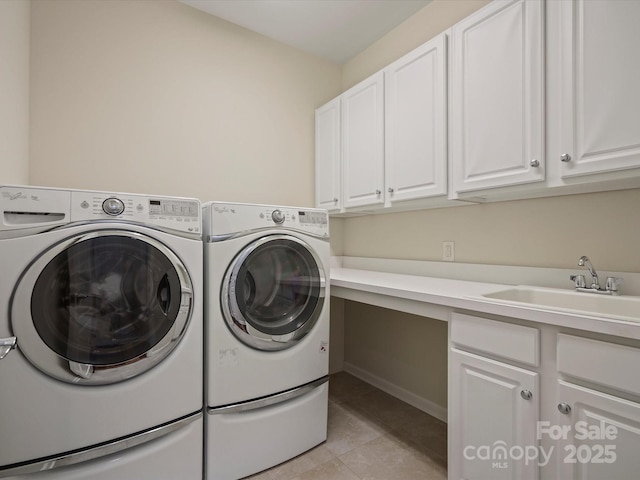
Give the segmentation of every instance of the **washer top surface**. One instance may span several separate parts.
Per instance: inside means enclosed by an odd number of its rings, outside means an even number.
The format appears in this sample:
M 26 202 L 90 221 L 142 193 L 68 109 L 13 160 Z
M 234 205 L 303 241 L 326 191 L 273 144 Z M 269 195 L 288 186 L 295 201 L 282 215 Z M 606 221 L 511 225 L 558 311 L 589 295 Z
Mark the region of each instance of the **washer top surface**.
M 201 206 L 199 200 L 192 198 L 173 197 L 123 193 L 118 193 L 25 186 L 0 186 L 0 239 L 24 235 L 75 222 L 104 221 L 119 221 L 150 226 L 184 236 L 199 237 L 201 233 Z
M 231 203 L 221 202 L 208 202 L 203 205 L 203 233 L 206 241 L 218 241 L 222 238 L 249 232 L 267 229 L 285 229 L 297 231 L 305 234 L 322 238 L 329 238 L 329 231 L 328 214 L 326 210 L 313 208 L 254 204 Z

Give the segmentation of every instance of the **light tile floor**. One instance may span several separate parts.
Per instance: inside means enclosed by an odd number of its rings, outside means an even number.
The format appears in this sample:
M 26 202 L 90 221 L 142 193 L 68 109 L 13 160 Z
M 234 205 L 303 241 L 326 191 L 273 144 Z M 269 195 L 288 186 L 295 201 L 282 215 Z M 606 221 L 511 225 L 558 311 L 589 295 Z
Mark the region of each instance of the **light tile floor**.
M 447 444 L 447 432 L 445 423 L 344 372 L 331 375 L 329 387 L 329 404 L 328 437 L 327 441 L 313 449 L 289 461 L 249 478 L 256 480 L 445 480 L 447 476 L 446 456 Z

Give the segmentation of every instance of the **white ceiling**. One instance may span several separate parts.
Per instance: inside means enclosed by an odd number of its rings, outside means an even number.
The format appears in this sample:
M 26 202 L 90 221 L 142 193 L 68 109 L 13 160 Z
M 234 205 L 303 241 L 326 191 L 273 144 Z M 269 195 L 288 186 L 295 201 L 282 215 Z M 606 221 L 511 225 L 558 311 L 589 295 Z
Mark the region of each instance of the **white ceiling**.
M 347 61 L 362 51 L 430 2 L 432 0 L 180 0 L 181 2 L 296 48 L 341 64 Z

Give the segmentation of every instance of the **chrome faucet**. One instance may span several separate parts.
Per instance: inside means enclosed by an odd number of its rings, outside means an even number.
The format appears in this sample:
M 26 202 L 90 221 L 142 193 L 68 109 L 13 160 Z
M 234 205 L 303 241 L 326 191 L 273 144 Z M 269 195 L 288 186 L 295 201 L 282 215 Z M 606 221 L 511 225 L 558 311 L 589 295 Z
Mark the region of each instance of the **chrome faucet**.
M 586 266 L 590 273 L 592 277 L 592 281 L 591 288 L 594 289 L 599 290 L 600 288 L 598 276 L 592 264 L 587 256 L 582 256 L 578 261 L 578 266 Z
M 592 279 L 591 285 L 587 288 L 584 275 L 571 275 L 570 280 L 574 281 L 576 291 L 611 295 L 619 295 L 619 285 L 623 282 L 623 278 L 613 277 L 607 277 L 604 289 L 600 287 L 597 273 L 587 256 L 582 256 L 578 261 L 578 266 L 584 266 L 588 269 Z

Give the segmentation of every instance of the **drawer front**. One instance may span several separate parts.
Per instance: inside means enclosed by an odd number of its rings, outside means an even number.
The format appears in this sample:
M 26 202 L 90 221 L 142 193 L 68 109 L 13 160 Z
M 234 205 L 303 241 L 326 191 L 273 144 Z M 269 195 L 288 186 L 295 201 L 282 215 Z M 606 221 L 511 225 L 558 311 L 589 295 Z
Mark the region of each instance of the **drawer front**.
M 535 328 L 512 324 L 454 312 L 451 318 L 451 341 L 458 346 L 495 355 L 505 359 L 519 362 L 533 366 L 539 366 L 540 360 L 540 331 Z
M 640 376 L 637 371 L 640 364 L 640 349 L 607 342 L 564 334 L 557 334 L 557 366 L 558 372 L 633 394 L 640 395 Z

